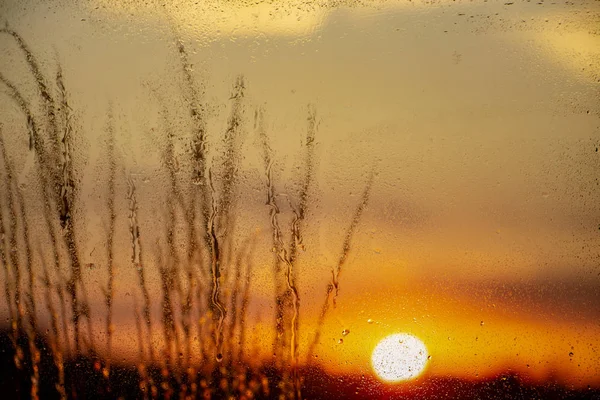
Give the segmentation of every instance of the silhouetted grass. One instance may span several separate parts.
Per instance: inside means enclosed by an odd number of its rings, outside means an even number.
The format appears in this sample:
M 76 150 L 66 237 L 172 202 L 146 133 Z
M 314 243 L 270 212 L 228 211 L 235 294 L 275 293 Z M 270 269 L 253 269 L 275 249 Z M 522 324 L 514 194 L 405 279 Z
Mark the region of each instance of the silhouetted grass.
M 368 203 L 375 173 L 374 168 L 370 174 L 366 185 L 361 196 L 361 200 L 354 213 L 350 225 L 347 230 L 345 235 L 341 253 L 336 267 L 331 270 L 332 277 L 331 282 L 327 284 L 325 297 L 317 323 L 317 327 L 313 339 L 310 344 L 307 351 L 307 362 L 311 364 L 315 348 L 319 343 L 322 327 L 325 321 L 330 305 L 330 299 L 335 309 L 336 301 L 340 285 L 340 276 L 343 267 L 346 262 L 351 248 L 351 244 L 354 233 L 359 223 L 364 210 Z
M 115 130 L 113 118 L 112 105 L 111 105 L 108 112 L 107 133 L 107 147 L 108 179 L 108 194 L 106 204 L 108 219 L 108 230 L 106 235 L 107 269 L 108 280 L 106 289 L 104 294 L 105 298 L 106 312 L 106 359 L 103 374 L 107 381 L 108 390 L 110 393 L 110 370 L 112 354 L 112 341 L 114 330 L 112 319 L 113 315 L 114 281 L 115 277 L 114 266 L 114 242 L 116 217 L 115 208 L 115 179 L 116 171 L 115 148 Z
M 30 151 L 34 152 L 38 195 L 43 201 L 44 222 L 39 233 L 49 245 L 46 252 L 40 250 L 39 262 L 31 253 L 34 234 L 28 224 L 28 204 L 12 173 L 8 152 L 0 130 L 1 173 L 6 191 L 0 197 L 0 250 L 11 329 L 9 334 L 15 365 L 29 375 L 29 398 L 49 390 L 39 382 L 50 379 L 54 388 L 52 396 L 63 398 L 87 397 L 90 392 L 109 397 L 174 398 L 302 398 L 303 371 L 299 361 L 300 296 L 297 281 L 300 250 L 304 250 L 303 235 L 314 190 L 315 146 L 318 123 L 315 107 L 309 105 L 302 143 L 302 165 L 296 178 L 297 190 L 285 196 L 291 214 L 284 220 L 274 173 L 275 156 L 269 145 L 264 108 L 256 110 L 255 128 L 264 165 L 266 202 L 271 231 L 275 307 L 274 364 L 257 368 L 255 361 L 256 347 L 247 343 L 252 323 L 249 313 L 255 267 L 253 257 L 258 241 L 256 233 L 240 232 L 244 239 L 236 242 L 242 151 L 246 131 L 244 113 L 249 107 L 243 75 L 236 78 L 229 96 L 230 111 L 223 131 L 208 135 L 201 85 L 196 81 L 183 41 L 175 41 L 181 64 L 183 85 L 181 95 L 189 112 L 190 133 L 178 132 L 171 122 L 171 111 L 158 90 L 153 91 L 158 104 L 161 126 L 158 140 L 162 161 L 161 172 L 166 178 L 164 207 L 157 217 L 139 206 L 135 180 L 130 173 L 123 177 L 127 185 L 127 195 L 119 195 L 117 135 L 112 103 L 108 106 L 104 151 L 106 190 L 100 190 L 107 224 L 105 247 L 107 280 L 100 284 L 103 294 L 105 337 L 99 338 L 91 323 L 92 309 L 82 274 L 78 211 L 85 206 L 79 202 L 81 175 L 73 163 L 80 134 L 60 63 L 51 87 L 36 57 L 19 34 L 7 28 L 0 31 L 15 39 L 36 84 L 41 112 L 36 112 L 17 85 L 0 73 L 0 83 L 23 115 Z M 132 316 L 137 337 L 137 360 L 134 370 L 118 364 L 115 355 L 115 301 L 117 289 L 117 268 L 134 268 L 141 302 L 134 292 Z M 117 213 L 118 201 L 126 201 L 130 259 L 122 262 L 117 251 L 121 215 Z M 347 234 L 331 287 L 339 287 L 339 276 L 350 247 L 350 240 L 368 199 L 370 182 Z M 51 329 L 44 336 L 36 318 L 35 273 L 40 270 L 44 301 Z M 141 232 L 140 221 L 146 216 L 164 220 L 160 233 Z M 154 294 L 148 281 L 149 264 L 158 271 L 159 291 Z M 143 245 L 152 233 L 160 239 L 149 248 L 156 262 L 148 264 L 147 246 Z M 187 140 L 189 153 L 179 154 L 176 145 L 180 139 Z M 160 303 L 160 321 L 153 321 L 152 306 Z M 153 332 L 161 329 L 162 343 L 155 346 Z M 95 349 L 94 338 L 106 342 L 103 350 Z M 44 341 L 43 351 L 37 346 Z
M 75 338 L 76 355 L 80 354 L 79 320 L 82 315 L 87 318 L 88 333 L 87 348 L 93 352 L 93 337 L 87 293 L 83 284 L 74 229 L 71 220 L 72 205 L 73 200 L 71 196 L 76 189 L 70 180 L 59 179 L 58 171 L 62 171 L 64 176 L 70 176 L 70 158 L 71 150 L 68 145 L 69 141 L 70 125 L 68 119 L 65 123 L 65 132 L 62 136 L 62 141 L 58 139 L 58 127 L 56 117 L 56 102 L 50 93 L 44 77 L 40 70 L 38 62 L 20 35 L 7 28 L 0 30 L 0 33 L 6 33 L 12 36 L 25 56 L 26 62 L 36 83 L 43 106 L 43 117 L 46 121 L 48 136 L 52 145 L 47 148 L 38 123 L 30 106 L 16 86 L 0 73 L 0 80 L 8 90 L 9 97 L 14 101 L 25 116 L 29 139 L 29 149 L 34 152 L 41 194 L 45 201 L 43 202 L 47 217 L 52 214 L 51 208 L 54 204 L 63 230 L 62 237 L 70 263 L 71 275 L 65 286 L 70 296 Z M 64 113 L 68 113 L 68 105 L 60 67 L 56 81 L 62 96 L 61 103 Z M 47 223 L 50 236 L 52 238 L 56 262 L 59 263 L 56 238 L 51 223 Z M 26 267 L 32 264 L 30 246 L 26 243 L 25 247 Z M 20 307 L 20 272 L 16 285 L 15 301 Z M 36 338 L 30 337 L 29 344 L 33 359 L 37 359 L 37 353 L 34 349 Z M 32 296 L 30 300 L 30 326 L 35 320 L 35 310 L 32 309 L 34 301 Z M 38 370 L 34 362 L 33 369 L 33 380 L 37 381 Z M 21 214 L 26 215 L 24 201 Z M 26 218 L 21 218 L 21 224 L 27 224 Z M 33 276 L 29 273 L 30 281 L 33 282 Z M 14 206 L 9 205 L 9 209 L 14 211 Z M 32 385 L 32 394 L 36 390 Z M 5 162 L 5 169 L 10 166 Z M 79 299 L 78 290 L 82 293 Z M 17 261 L 15 255 L 12 261 Z

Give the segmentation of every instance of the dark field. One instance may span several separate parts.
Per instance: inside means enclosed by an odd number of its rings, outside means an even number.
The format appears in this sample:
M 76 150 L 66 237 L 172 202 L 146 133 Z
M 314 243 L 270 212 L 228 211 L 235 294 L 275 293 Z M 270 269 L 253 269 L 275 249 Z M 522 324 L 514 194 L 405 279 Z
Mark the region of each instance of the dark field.
M 380 382 L 373 376 L 357 375 L 331 374 L 317 366 L 301 368 L 302 397 L 306 399 L 600 399 L 600 389 L 590 387 L 583 389 L 569 388 L 553 381 L 542 384 L 530 384 L 517 375 L 508 372 L 491 379 L 469 381 L 448 377 L 431 378 L 415 384 L 386 385 Z M 102 376 L 102 359 L 82 358 L 65 362 L 65 377 L 68 398 L 94 399 L 192 398 L 232 399 L 277 399 L 281 394 L 276 383 L 281 381 L 283 372 L 268 364 L 258 369 L 242 365 L 234 366 L 228 371 L 238 371 L 237 375 L 212 371 L 213 380 L 209 382 L 199 377 L 193 398 L 191 384 L 185 378 L 169 377 L 169 392 L 158 386 L 154 396 L 141 390 L 141 379 L 136 366 L 114 364 L 109 382 Z M 14 352 L 7 332 L 1 332 L 0 337 L 0 387 L 3 399 L 31 399 L 31 366 L 25 363 L 22 369 L 17 370 L 13 361 Z M 47 347 L 42 341 L 37 344 L 41 350 L 39 397 L 43 399 L 58 399 L 59 395 L 54 386 L 56 382 L 56 371 Z M 148 368 L 154 382 L 162 382 L 161 373 L 159 368 Z

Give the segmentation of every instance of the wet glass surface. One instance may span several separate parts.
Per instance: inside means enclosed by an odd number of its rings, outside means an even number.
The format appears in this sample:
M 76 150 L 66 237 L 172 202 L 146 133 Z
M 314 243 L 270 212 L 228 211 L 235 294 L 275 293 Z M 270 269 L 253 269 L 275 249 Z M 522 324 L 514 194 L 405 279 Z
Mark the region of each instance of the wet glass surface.
M 600 395 L 600 154 L 600 3 L 596 1 L 389 1 L 283 2 L 98 0 L 79 2 L 6 0 L 0 3 L 0 281 L 0 389 L 11 398 L 237 398 L 346 399 L 382 398 L 592 398 Z

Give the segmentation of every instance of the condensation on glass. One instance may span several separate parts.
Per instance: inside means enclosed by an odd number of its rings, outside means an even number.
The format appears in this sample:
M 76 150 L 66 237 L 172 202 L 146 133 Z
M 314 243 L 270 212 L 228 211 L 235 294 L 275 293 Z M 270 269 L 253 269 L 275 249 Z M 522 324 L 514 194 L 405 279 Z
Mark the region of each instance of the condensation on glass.
M 600 396 L 600 154 L 600 4 L 596 1 L 353 1 L 281 2 L 95 0 L 78 2 L 5 0 L 0 5 L 0 257 L 2 296 L 0 303 L 0 390 L 10 398 L 288 398 L 292 399 L 437 398 L 571 398 Z

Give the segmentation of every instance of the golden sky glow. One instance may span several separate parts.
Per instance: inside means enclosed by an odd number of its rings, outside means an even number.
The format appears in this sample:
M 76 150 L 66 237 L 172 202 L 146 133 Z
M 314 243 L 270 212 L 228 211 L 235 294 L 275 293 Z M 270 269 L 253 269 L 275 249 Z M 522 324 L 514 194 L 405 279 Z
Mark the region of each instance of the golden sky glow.
M 599 3 L 581 1 L 571 7 L 477 2 L 408 5 L 404 2 L 333 7 L 289 5 L 206 2 L 205 8 L 176 5 L 139 7 L 106 0 L 94 2 L 87 9 L 32 2 L 26 12 L 16 8 L 16 0 L 0 5 L 0 14 L 31 43 L 47 68 L 53 68 L 56 53 L 62 62 L 82 139 L 80 205 L 77 216 L 81 229 L 80 257 L 94 312 L 94 324 L 104 333 L 103 296 L 106 279 L 104 193 L 104 133 L 108 103 L 112 103 L 120 169 L 137 181 L 141 239 L 148 250 L 147 267 L 155 320 L 161 318 L 158 265 L 165 247 L 164 228 L 169 192 L 164 163 L 165 119 L 174 135 L 178 174 L 186 173 L 190 124 L 179 57 L 173 45 L 176 33 L 186 43 L 194 76 L 201 82 L 207 134 L 211 141 L 209 160 L 218 160 L 231 111 L 231 87 L 238 74 L 243 74 L 247 88 L 241 121 L 243 141 L 236 226 L 231 241 L 238 250 L 247 238 L 254 240 L 244 262 L 252 265 L 248 331 L 244 342 L 255 361 L 271 359 L 274 321 L 272 232 L 265 200 L 265 174 L 257 126 L 258 110 L 264 110 L 264 124 L 274 153 L 273 172 L 287 241 L 302 157 L 301 138 L 306 129 L 308 103 L 317 111 L 315 178 L 302 239 L 307 250 L 299 253 L 295 269 L 300 299 L 299 358 L 304 365 L 315 331 L 322 330 L 312 358 L 332 372 L 371 373 L 371 355 L 377 343 L 388 335 L 407 332 L 423 341 L 431 357 L 423 377 L 452 376 L 476 380 L 510 369 L 536 382 L 552 379 L 578 387 L 600 386 L 599 212 L 600 62 Z M 117 203 L 116 270 L 114 351 L 125 361 L 138 357 L 132 304 L 142 304 L 135 269 L 131 269 L 125 181 L 116 185 L 123 203 Z M 372 169 L 377 170 L 368 204 L 355 231 L 339 282 L 339 293 L 321 328 L 318 323 L 327 287 L 342 252 L 345 235 Z M 32 153 L 18 151 L 26 145 L 25 135 L 6 144 L 20 184 L 32 205 L 42 199 L 34 192 L 35 171 Z M 28 97 L 36 90 L 12 40 L 0 36 L 0 48 L 10 56 L 0 58 L 0 71 L 21 85 Z M 0 91 L 0 123 L 4 132 L 22 132 L 24 119 L 12 101 Z M 221 282 L 225 296 L 231 295 L 236 279 L 226 272 Z M 43 206 L 32 207 L 30 221 L 42 220 Z M 185 242 L 185 223 L 174 228 L 176 239 Z M 151 339 L 156 347 L 165 345 L 159 328 Z M 47 249 L 45 236 L 39 240 L 40 255 Z M 195 316 L 195 322 L 210 320 L 210 315 Z

